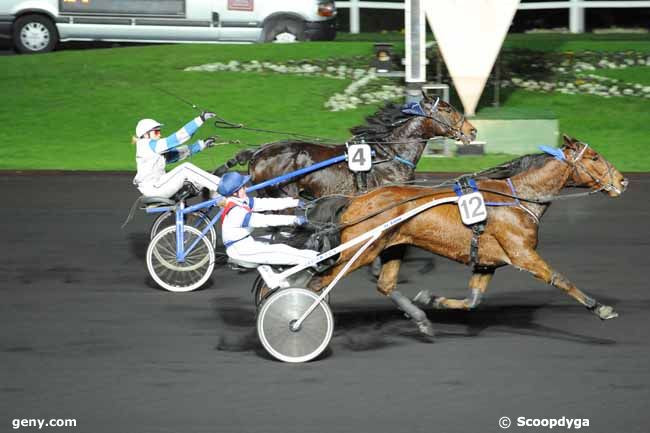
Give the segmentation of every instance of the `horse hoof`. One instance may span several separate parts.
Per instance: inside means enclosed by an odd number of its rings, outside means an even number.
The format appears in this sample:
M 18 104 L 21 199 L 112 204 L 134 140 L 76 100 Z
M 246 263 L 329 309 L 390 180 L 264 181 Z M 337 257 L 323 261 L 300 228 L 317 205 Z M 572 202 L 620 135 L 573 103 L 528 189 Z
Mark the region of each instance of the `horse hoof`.
M 427 307 L 431 305 L 432 297 L 432 295 L 426 290 L 421 290 L 420 292 L 416 294 L 412 301 L 414 303 L 424 307 Z
M 435 337 L 435 334 L 433 326 L 431 322 L 427 319 L 415 323 L 417 326 L 420 333 L 426 336 L 431 338 Z
M 605 320 L 612 319 L 618 317 L 618 313 L 614 311 L 614 309 L 610 306 L 604 305 L 600 305 L 595 311 L 598 316 L 601 320 Z

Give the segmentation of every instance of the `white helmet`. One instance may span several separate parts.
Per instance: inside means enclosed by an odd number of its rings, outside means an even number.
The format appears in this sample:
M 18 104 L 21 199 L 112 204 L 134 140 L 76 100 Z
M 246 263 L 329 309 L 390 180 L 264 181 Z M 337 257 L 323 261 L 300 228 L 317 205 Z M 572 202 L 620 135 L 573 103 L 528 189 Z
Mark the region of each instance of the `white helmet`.
M 143 138 L 144 135 L 152 130 L 160 127 L 164 125 L 152 119 L 142 119 L 137 123 L 136 130 L 136 138 Z

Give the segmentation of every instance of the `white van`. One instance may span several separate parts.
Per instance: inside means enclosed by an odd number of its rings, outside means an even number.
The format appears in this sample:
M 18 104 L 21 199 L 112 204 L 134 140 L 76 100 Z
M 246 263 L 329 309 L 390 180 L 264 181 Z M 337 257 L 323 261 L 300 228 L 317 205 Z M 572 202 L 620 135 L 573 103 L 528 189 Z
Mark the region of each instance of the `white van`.
M 23 53 L 36 53 L 52 51 L 59 41 L 171 42 L 193 42 L 206 43 L 224 41 L 252 41 L 333 40 L 336 34 L 335 25 L 336 9 L 334 1 L 328 0 L 0 0 L 0 37 L 11 38 L 17 51 Z

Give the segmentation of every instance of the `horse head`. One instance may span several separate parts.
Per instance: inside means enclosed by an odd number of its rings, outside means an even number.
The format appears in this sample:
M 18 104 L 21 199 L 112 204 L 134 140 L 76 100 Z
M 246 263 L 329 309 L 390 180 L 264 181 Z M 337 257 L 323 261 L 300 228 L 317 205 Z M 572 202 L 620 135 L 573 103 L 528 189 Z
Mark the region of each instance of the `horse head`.
M 602 191 L 612 197 L 619 197 L 626 189 L 629 182 L 613 165 L 587 144 L 579 141 L 564 134 L 564 145 L 561 150 L 567 161 L 573 168 L 570 179 L 573 186 L 589 188 Z
M 438 98 L 433 98 L 429 97 L 423 93 L 423 98 L 420 104 L 424 113 L 428 119 L 427 123 L 430 128 L 430 136 L 445 136 L 460 141 L 464 144 L 468 144 L 472 141 L 476 139 L 477 130 L 466 118 L 463 114 L 450 104 Z

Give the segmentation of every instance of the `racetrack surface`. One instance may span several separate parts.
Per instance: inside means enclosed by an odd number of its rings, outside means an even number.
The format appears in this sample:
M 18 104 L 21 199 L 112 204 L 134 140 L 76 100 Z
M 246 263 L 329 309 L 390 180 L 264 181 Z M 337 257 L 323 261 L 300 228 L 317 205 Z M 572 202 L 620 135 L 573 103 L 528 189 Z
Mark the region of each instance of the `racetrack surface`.
M 509 431 L 551 431 L 547 428 L 516 427 L 516 418 L 589 418 L 585 432 L 648 432 L 650 428 L 650 336 L 650 297 L 646 275 L 650 252 L 647 219 L 650 209 L 650 175 L 632 175 L 630 189 L 619 200 L 599 196 L 556 202 L 542 220 L 540 253 L 562 273 L 600 301 L 614 306 L 621 317 L 604 323 L 561 292 L 509 267 L 498 270 L 482 305 L 473 312 L 428 312 L 439 334 L 434 344 L 425 342 L 392 303 L 375 292 L 371 275 L 363 268 L 335 287 L 331 301 L 336 323 L 330 350 L 320 359 L 304 365 L 282 364 L 266 355 L 255 335 L 253 302 L 249 290 L 255 275 L 218 267 L 205 289 L 182 295 L 156 290 L 147 274 L 144 258 L 151 218 L 139 213 L 125 230 L 119 229 L 137 193 L 128 174 L 0 174 L 1 195 L 0 326 L 0 431 L 11 431 L 13 418 L 76 418 L 78 427 L 51 431 L 100 432 L 328 432 L 387 433 L 416 432 L 498 432 L 498 418 L 508 415 L 514 422 Z M 413 249 L 401 273 L 399 289 L 411 297 L 421 288 L 435 288 L 438 295 L 465 297 L 469 268 Z

